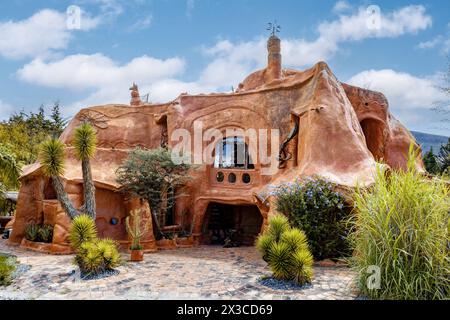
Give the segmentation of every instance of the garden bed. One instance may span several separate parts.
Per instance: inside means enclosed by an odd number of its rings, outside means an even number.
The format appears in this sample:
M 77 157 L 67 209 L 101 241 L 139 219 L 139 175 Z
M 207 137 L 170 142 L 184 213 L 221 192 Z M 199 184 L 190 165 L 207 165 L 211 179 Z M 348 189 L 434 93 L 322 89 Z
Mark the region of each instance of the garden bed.
M 51 243 L 37 242 L 33 242 L 23 238 L 21 242 L 21 247 L 32 251 L 50 254 L 59 255 L 63 255 L 70 254 L 74 253 L 74 250 L 69 246 L 59 245 Z

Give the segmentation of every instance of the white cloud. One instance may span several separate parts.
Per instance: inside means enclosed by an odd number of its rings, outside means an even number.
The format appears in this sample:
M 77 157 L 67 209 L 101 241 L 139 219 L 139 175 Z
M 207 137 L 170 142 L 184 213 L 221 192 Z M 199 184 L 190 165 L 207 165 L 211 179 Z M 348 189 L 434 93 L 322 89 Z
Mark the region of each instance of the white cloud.
M 148 15 L 138 20 L 133 24 L 129 27 L 129 31 L 142 30 L 149 28 L 151 26 L 153 19 L 153 15 L 151 14 Z
M 368 70 L 358 73 L 347 81 L 350 84 L 381 92 L 387 97 L 392 112 L 404 122 L 410 128 L 429 125 L 433 120 L 438 121 L 438 114 L 431 112 L 432 107 L 441 102 L 449 100 L 439 88 L 443 76 L 439 74 L 427 77 L 417 77 L 405 72 L 399 72 L 389 69 L 382 70 Z M 423 120 L 427 118 L 425 125 Z
M 70 33 L 66 26 L 65 14 L 52 10 L 45 9 L 38 12 L 27 19 L 19 21 L 12 21 L 0 22 L 0 55 L 12 59 L 20 59 L 26 57 L 43 55 L 49 52 L 49 50 L 55 50 L 62 49 L 66 47 L 71 37 Z
M 351 5 L 346 1 L 345 0 L 341 0 L 337 2 L 336 3 L 333 8 L 333 12 L 336 13 L 340 13 L 348 10 L 351 9 Z
M 323 22 L 317 27 L 318 37 L 313 41 L 295 38 L 282 39 L 282 53 L 284 65 L 291 67 L 308 67 L 319 61 L 331 59 L 338 51 L 341 44 L 345 42 L 352 42 L 361 41 L 368 38 L 393 38 L 408 34 L 413 34 L 428 28 L 432 25 L 432 18 L 427 14 L 424 6 L 407 6 L 391 12 L 381 14 L 379 28 L 373 30 L 367 26 L 369 16 L 365 8 L 361 7 L 357 11 L 350 14 L 341 14 L 336 20 Z M 204 48 L 203 52 L 214 59 L 207 67 L 203 74 L 203 78 L 217 84 L 230 85 L 239 81 L 256 67 L 264 67 L 266 59 L 265 39 L 259 38 L 252 41 L 235 43 L 225 40 L 220 40 L 210 48 Z M 342 8 L 342 4 L 338 5 Z
M 445 38 L 444 36 L 440 35 L 428 41 L 420 42 L 417 46 L 418 49 L 428 50 L 429 49 L 438 49 L 441 55 L 447 55 L 450 51 L 450 38 Z

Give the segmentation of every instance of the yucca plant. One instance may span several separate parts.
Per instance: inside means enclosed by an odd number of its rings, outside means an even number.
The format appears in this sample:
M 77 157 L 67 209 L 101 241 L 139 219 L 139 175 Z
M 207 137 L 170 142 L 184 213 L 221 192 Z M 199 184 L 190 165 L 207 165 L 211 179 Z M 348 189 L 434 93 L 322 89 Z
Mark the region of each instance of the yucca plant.
M 262 255 L 263 259 L 267 262 L 273 274 L 273 277 L 280 280 L 292 280 L 301 285 L 311 282 L 313 275 L 313 257 L 309 249 L 307 238 L 303 231 L 295 228 L 291 228 L 287 218 L 281 215 L 277 215 L 269 218 L 269 226 L 265 233 L 259 236 L 256 242 L 256 246 Z
M 378 169 L 374 186 L 370 189 L 357 189 L 354 194 L 355 208 L 355 216 L 352 240 L 354 247 L 354 266 L 358 274 L 358 283 L 361 293 L 373 299 L 449 299 L 450 289 L 449 221 L 450 201 L 449 186 L 441 180 L 424 178 L 415 168 L 416 155 L 411 146 L 407 171 L 392 171 L 388 173 Z M 368 283 L 374 280 L 374 276 L 379 278 L 379 286 L 369 286 Z M 372 273 L 375 267 L 380 271 L 378 275 Z
M 0 286 L 7 286 L 11 284 L 12 280 L 12 275 L 16 268 L 18 263 L 16 258 L 3 255 L 0 255 Z
M 78 159 L 81 160 L 83 178 L 84 204 L 82 210 L 84 212 L 95 219 L 96 215 L 95 188 L 93 181 L 90 163 L 90 159 L 94 156 L 96 148 L 97 138 L 95 130 L 89 123 L 85 122 L 75 129 L 73 140 L 73 145 L 75 150 L 75 154 Z
M 105 271 L 114 269 L 116 267 L 120 265 L 120 254 L 117 248 L 117 243 L 110 239 L 96 239 L 91 241 L 83 242 L 80 246 L 76 255 L 74 261 L 79 267 L 83 275 L 91 275 L 98 274 Z
M 40 145 L 39 152 L 39 160 L 41 164 L 44 175 L 51 178 L 59 202 L 64 210 L 72 220 L 80 213 L 73 205 L 64 189 L 64 187 L 60 177 L 64 172 L 65 146 L 59 139 L 50 139 L 45 141 Z
M 69 238 L 72 246 L 76 249 L 80 248 L 81 244 L 85 242 L 90 242 L 97 239 L 97 231 L 96 226 L 94 220 L 89 216 L 84 214 L 78 216 L 74 218 L 69 235 Z

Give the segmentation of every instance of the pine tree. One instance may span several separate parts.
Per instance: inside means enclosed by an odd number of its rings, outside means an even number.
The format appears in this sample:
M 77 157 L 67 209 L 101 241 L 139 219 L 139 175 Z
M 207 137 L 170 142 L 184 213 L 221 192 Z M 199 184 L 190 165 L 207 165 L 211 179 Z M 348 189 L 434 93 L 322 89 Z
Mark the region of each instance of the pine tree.
M 52 127 L 53 134 L 54 136 L 59 137 L 63 131 L 65 124 L 64 120 L 62 119 L 60 110 L 59 101 L 55 102 L 52 108 L 51 118 L 52 122 Z
M 437 161 L 436 157 L 433 152 L 433 148 L 431 147 L 429 151 L 423 156 L 423 160 L 425 167 L 426 170 L 431 174 L 437 174 L 440 172 L 440 168 Z
M 450 139 L 449 137 L 447 144 L 443 145 L 441 145 L 439 153 L 437 157 L 439 168 L 440 166 L 440 173 L 450 173 Z

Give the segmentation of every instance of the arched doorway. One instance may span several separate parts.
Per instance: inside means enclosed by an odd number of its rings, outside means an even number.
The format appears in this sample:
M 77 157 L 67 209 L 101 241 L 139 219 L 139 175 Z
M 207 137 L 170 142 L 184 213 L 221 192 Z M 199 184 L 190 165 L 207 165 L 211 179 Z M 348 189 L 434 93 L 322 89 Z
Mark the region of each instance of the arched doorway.
M 384 129 L 385 127 L 383 122 L 372 118 L 368 118 L 361 121 L 360 124 L 364 134 L 367 146 L 369 150 L 377 161 L 382 159 L 384 156 Z
M 203 244 L 220 245 L 224 245 L 232 241 L 233 244 L 241 246 L 252 246 L 261 230 L 263 219 L 261 213 L 256 205 L 240 205 L 224 204 L 215 202 L 211 202 L 207 207 L 203 224 L 201 241 Z

